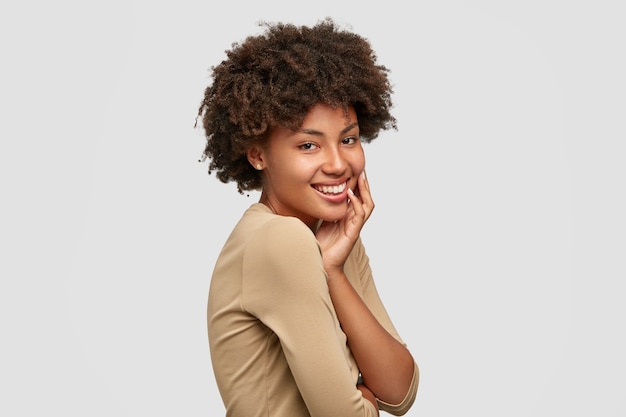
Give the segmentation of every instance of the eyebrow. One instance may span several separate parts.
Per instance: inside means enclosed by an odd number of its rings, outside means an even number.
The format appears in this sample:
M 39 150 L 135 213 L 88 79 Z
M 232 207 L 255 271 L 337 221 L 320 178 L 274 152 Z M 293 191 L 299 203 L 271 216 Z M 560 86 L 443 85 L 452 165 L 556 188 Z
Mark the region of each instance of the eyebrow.
M 308 129 L 304 128 L 306 129 L 301 129 L 297 130 L 297 132 L 318 136 L 323 136 L 324 134 L 323 132 L 313 129 Z M 354 123 L 352 124 L 347 126 L 339 133 L 343 135 L 358 126 L 358 123 Z

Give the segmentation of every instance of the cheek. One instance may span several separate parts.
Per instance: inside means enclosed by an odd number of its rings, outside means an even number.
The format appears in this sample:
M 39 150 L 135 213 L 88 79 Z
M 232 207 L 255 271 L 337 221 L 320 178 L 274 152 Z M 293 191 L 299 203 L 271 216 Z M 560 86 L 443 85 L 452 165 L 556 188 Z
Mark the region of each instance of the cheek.
M 363 172 L 365 168 L 365 159 L 362 159 L 360 162 L 360 164 L 357 171 L 358 173 L 359 174 Z
M 349 164 L 350 164 L 351 171 L 352 177 L 350 181 L 350 186 L 354 191 L 358 188 L 357 184 L 358 180 L 358 176 L 364 171 L 365 167 L 365 159 L 362 155 L 351 159 Z
M 365 168 L 365 156 L 363 152 L 356 154 L 351 163 L 352 168 L 354 176 L 358 176 Z
M 282 186 L 294 186 L 304 182 L 308 182 L 312 176 L 316 171 L 316 167 L 312 165 L 305 160 L 300 160 L 293 158 L 282 161 L 282 162 L 274 172 L 274 181 Z

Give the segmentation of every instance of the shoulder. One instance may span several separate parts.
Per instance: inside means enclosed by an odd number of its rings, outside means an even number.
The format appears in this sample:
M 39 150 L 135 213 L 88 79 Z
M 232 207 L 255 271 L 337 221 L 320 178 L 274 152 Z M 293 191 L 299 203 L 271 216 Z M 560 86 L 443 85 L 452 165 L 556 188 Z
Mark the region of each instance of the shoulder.
M 296 217 L 282 216 L 274 214 L 263 204 L 258 203 L 251 206 L 245 213 L 229 239 L 231 247 L 239 247 L 238 251 L 243 255 L 244 268 L 249 268 L 291 266 L 298 263 L 316 262 L 321 256 L 321 251 L 317 240 L 312 230 Z
M 258 228 L 250 238 L 247 251 L 250 255 L 250 252 L 263 255 L 266 260 L 272 259 L 276 256 L 280 259 L 288 255 L 292 257 L 296 257 L 306 254 L 319 253 L 319 246 L 314 234 L 304 223 L 295 217 L 279 216 L 273 215 L 272 218 L 265 222 Z
M 320 293 L 327 289 L 321 250 L 313 232 L 297 218 L 272 215 L 272 218 L 266 221 L 249 236 L 243 253 L 242 274 L 242 297 L 246 309 L 260 317 L 268 306 L 275 308 L 286 303 L 296 303 Z

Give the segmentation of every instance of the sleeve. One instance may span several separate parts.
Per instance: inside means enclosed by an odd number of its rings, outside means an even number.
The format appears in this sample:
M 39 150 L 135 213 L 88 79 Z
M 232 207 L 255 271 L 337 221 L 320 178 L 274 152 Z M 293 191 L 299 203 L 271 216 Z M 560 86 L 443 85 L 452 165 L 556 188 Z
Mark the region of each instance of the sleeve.
M 413 404 L 415 400 L 417 392 L 419 380 L 419 369 L 416 363 L 414 363 L 414 371 L 410 386 L 404 399 L 398 404 L 390 404 L 383 401 L 377 399 L 379 409 L 383 410 L 393 415 L 400 416 L 406 414 Z
M 373 277 L 367 254 L 360 238 L 356 243 L 351 255 L 349 262 L 354 273 L 349 274 L 350 281 L 360 294 L 365 303 L 373 314 L 385 329 L 397 340 L 405 346 L 407 345 L 401 338 L 385 308 L 377 290 Z M 380 409 L 394 415 L 402 415 L 406 413 L 415 401 L 419 380 L 419 370 L 418 365 L 414 362 L 414 371 L 412 380 L 408 391 L 402 402 L 398 404 L 391 404 L 377 400 Z
M 343 417 L 377 415 L 376 407 L 364 398 L 355 385 L 346 351 L 346 339 L 340 328 L 329 294 L 319 246 L 312 232 L 297 219 L 282 218 L 269 221 L 250 241 L 246 250 L 244 266 L 244 276 L 255 276 L 246 283 L 243 298 L 244 307 L 275 332 L 280 340 L 285 356 L 302 397 L 312 416 L 322 416 L 339 415 Z

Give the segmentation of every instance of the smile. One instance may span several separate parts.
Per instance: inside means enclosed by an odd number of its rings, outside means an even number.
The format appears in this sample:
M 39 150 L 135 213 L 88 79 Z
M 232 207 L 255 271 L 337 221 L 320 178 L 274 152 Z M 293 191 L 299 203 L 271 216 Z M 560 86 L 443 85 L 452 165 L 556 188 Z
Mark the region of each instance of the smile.
M 334 195 L 335 194 L 341 194 L 346 188 L 347 184 L 345 181 L 344 183 L 333 186 L 318 185 L 314 185 L 313 188 L 314 188 L 321 193 Z

